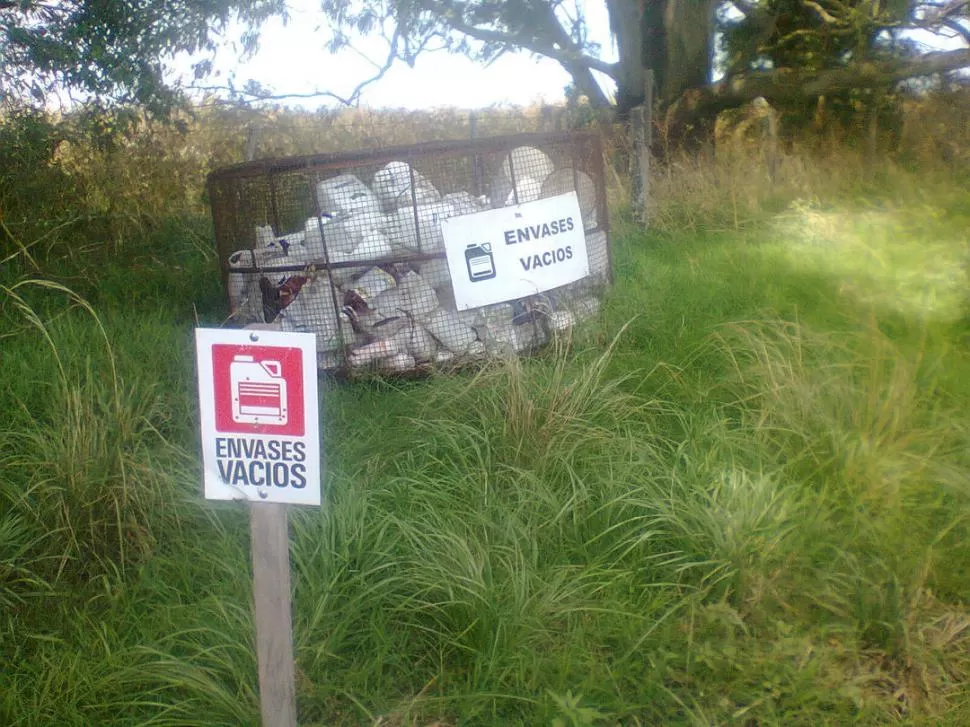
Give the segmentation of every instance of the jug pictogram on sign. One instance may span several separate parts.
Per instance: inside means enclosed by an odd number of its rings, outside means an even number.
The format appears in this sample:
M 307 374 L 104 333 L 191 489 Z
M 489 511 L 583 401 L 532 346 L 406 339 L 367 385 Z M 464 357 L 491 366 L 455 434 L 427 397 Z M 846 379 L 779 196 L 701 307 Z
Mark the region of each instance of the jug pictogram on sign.
M 483 243 L 481 244 L 471 244 L 467 245 L 464 255 L 465 257 L 469 280 L 473 282 L 494 278 L 496 274 L 493 254 L 489 243 Z
M 302 436 L 305 429 L 304 379 L 301 349 L 293 347 L 239 344 L 213 344 L 211 349 L 212 363 L 212 382 L 215 410 L 215 429 L 221 433 L 254 434 L 258 433 L 288 436 Z
M 252 355 L 235 355 L 230 366 L 230 383 L 232 399 L 232 418 L 234 422 L 242 424 L 266 424 L 285 425 L 288 421 L 286 380 L 282 377 L 281 362 L 273 360 L 256 360 Z

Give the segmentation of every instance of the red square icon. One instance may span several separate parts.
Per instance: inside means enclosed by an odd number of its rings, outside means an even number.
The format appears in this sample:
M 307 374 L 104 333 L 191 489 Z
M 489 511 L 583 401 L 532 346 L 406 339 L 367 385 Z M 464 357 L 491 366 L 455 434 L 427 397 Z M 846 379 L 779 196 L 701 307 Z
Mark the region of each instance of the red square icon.
M 298 348 L 249 345 L 212 344 L 212 351 L 215 428 L 217 432 L 249 434 L 271 434 L 301 436 L 305 434 L 302 351 Z

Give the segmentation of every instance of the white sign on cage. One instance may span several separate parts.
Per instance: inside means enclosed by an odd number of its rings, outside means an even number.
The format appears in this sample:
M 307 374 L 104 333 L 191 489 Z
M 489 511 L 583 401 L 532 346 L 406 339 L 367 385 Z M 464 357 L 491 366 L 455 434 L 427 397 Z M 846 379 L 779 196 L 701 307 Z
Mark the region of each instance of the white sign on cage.
M 575 191 L 523 204 L 441 220 L 441 227 L 458 310 L 465 310 L 530 296 L 577 281 L 589 275 L 589 261 L 579 200 Z

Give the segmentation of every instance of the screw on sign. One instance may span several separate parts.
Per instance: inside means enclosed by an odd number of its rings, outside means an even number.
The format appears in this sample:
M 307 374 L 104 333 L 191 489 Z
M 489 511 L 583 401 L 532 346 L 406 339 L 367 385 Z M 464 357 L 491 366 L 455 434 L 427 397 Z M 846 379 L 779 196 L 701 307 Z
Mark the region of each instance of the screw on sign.
M 321 462 L 317 392 L 317 347 L 315 334 L 200 328 L 195 330 L 205 497 L 210 500 L 243 500 L 249 504 L 250 515 L 254 608 L 261 712 L 264 726 L 296 727 L 295 668 L 293 658 L 291 589 L 286 505 L 319 505 L 321 500 Z

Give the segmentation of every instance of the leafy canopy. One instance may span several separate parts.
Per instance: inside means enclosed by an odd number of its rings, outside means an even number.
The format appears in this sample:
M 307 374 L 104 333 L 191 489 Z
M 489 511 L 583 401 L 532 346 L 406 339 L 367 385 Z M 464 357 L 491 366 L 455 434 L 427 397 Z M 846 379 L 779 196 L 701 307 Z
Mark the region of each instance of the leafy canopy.
M 220 35 L 236 20 L 245 28 L 241 40 L 245 52 L 252 52 L 256 48 L 259 24 L 269 16 L 285 15 L 285 0 L 60 0 L 0 0 L 0 102 L 41 104 L 53 94 L 62 91 L 94 98 L 99 105 L 134 104 L 159 112 L 173 105 L 178 94 L 164 82 L 164 60 L 181 52 L 196 53 L 215 50 Z M 211 67 L 211 61 L 204 60 L 196 64 L 195 73 L 203 76 Z
M 882 60 L 919 55 L 921 48 L 905 31 L 922 30 L 935 34 L 956 33 L 966 36 L 967 31 L 961 23 L 967 18 L 969 3 L 927 2 L 907 0 L 762 0 L 758 2 L 732 2 L 725 5 L 739 12 L 722 14 L 725 47 L 727 51 L 726 70 L 727 74 L 784 68 L 797 68 L 803 71 L 818 71 L 873 59 Z

